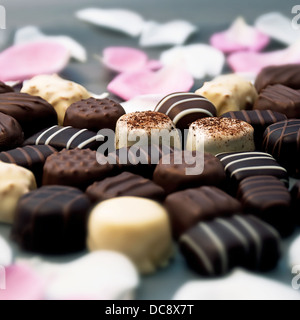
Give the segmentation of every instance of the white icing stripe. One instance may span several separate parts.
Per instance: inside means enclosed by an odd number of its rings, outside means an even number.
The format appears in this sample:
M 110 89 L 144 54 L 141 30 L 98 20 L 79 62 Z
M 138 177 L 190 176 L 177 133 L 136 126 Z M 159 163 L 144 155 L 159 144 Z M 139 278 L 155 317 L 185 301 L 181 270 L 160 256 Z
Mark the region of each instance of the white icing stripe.
M 208 110 L 200 108 L 192 108 L 194 109 L 190 109 L 182 111 L 173 119 L 173 123 L 176 125 L 181 118 L 189 114 L 194 113 L 203 113 L 209 116 L 209 117 L 213 117 L 213 114 L 208 111 Z
M 212 230 L 208 225 L 204 224 L 198 224 L 199 228 L 201 228 L 207 233 L 210 238 L 214 243 L 220 255 L 222 268 L 222 272 L 223 274 L 227 272 L 228 268 L 228 259 L 226 249 L 223 244 L 219 237 Z
M 181 96 L 192 95 L 196 97 L 200 97 L 201 98 L 198 94 L 192 93 L 177 93 L 175 94 L 174 94 L 167 96 L 161 100 L 161 102 L 156 106 L 155 111 L 157 111 L 164 103 L 170 99 L 174 98 L 175 97 Z
M 233 172 L 231 175 L 232 178 L 236 173 L 238 173 L 244 171 L 250 171 L 263 169 L 264 170 L 277 170 L 287 172 L 283 167 L 277 166 L 254 166 L 256 167 L 251 167 L 241 168 L 234 171 Z
M 169 115 L 169 114 L 173 109 L 179 105 L 190 102 L 197 101 L 209 101 L 205 98 L 204 98 L 198 97 L 200 98 L 193 98 L 181 100 L 175 103 L 169 108 L 165 114 L 168 115 Z
M 223 161 L 231 158 L 234 157 L 242 155 L 247 155 L 264 156 L 268 156 L 270 158 L 275 160 L 271 155 L 267 153 L 257 152 L 244 152 L 242 153 L 235 153 L 227 156 L 221 159 L 220 161 Z M 226 154 L 227 152 L 223 153 L 221 153 L 216 155 L 216 157 L 223 155 L 221 154 Z
M 236 216 L 232 217 L 236 220 L 249 232 L 253 239 L 256 247 L 257 253 L 257 265 L 258 265 L 260 260 L 262 249 L 262 243 L 261 238 L 260 236 L 252 226 L 244 219 L 238 216 Z
M 61 129 L 54 133 L 49 137 L 48 138 L 45 142 L 45 145 L 48 145 L 54 137 L 61 133 L 62 132 L 72 127 L 69 126 L 67 127 L 61 128 Z
M 35 144 L 38 145 L 42 137 L 47 133 L 53 129 L 59 126 L 57 125 L 55 125 L 49 128 L 43 132 L 41 134 L 36 140 Z
M 190 236 L 186 235 L 184 235 L 180 238 L 180 242 L 186 243 L 197 253 L 198 257 L 202 260 L 203 264 L 206 269 L 207 273 L 211 275 L 214 275 L 214 269 L 212 264 L 204 251 L 192 240 Z
M 67 149 L 69 149 L 73 141 L 82 133 L 86 131 L 87 131 L 87 129 L 83 129 L 81 130 L 72 136 L 67 143 L 66 148 Z
M 102 135 L 97 135 L 93 137 L 89 139 L 88 139 L 80 144 L 77 148 L 81 149 L 83 148 L 90 143 L 96 141 L 102 141 L 104 140 L 104 136 Z
M 241 159 L 236 160 L 231 162 L 226 165 L 224 169 L 227 170 L 231 165 L 242 162 L 250 160 L 261 160 L 265 159 L 269 160 L 273 160 L 266 156 L 263 156 L 259 157 L 249 157 Z

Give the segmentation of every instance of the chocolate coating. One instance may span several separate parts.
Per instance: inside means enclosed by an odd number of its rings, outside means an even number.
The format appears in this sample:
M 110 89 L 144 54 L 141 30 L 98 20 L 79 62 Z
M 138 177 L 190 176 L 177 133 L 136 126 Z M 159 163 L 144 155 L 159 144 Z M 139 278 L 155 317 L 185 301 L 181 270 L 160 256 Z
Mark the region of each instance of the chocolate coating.
M 40 97 L 34 96 L 24 93 L 12 92 L 14 93 L 5 93 L 0 95 L 0 111 L 15 118 L 20 124 L 24 133 L 25 138 L 30 136 L 39 131 L 50 126 L 57 124 L 57 115 L 53 107 L 45 100 Z
M 124 172 L 117 176 L 107 178 L 100 182 L 96 182 L 86 189 L 86 193 L 90 199 L 93 203 L 102 201 L 117 197 L 130 196 L 146 198 L 157 201 L 161 201 L 165 198 L 165 194 L 164 189 L 157 185 L 152 181 L 144 178 L 138 175 L 133 174 L 129 172 Z
M 30 251 L 49 254 L 62 254 L 80 251 L 85 249 L 87 230 L 87 220 L 91 204 L 88 198 L 84 193 L 77 189 L 69 187 L 55 186 L 46 186 L 38 189 L 23 196 L 19 201 L 12 229 L 12 239 L 19 244 L 21 248 Z
M 272 125 L 267 128 L 264 134 L 263 146 L 263 150 L 271 154 L 288 172 L 291 176 L 298 177 L 300 176 L 300 120 L 293 119 L 295 120 L 286 120 Z
M 169 194 L 182 190 L 206 185 L 209 186 L 222 186 L 225 179 L 225 174 L 221 162 L 213 155 L 206 153 L 183 151 L 175 151 L 174 153 L 162 157 L 157 166 L 154 172 L 153 177 L 154 182 L 163 187 L 168 195 Z M 202 173 L 192 174 L 188 173 L 186 169 L 196 168 L 195 167 L 201 168 Z
M 4 82 L 0 81 L 0 94 L 11 92 L 14 92 L 14 89 L 11 87 L 5 84 Z
M 287 64 L 289 65 L 273 66 L 267 67 L 262 70 L 258 75 L 255 82 L 255 86 L 258 92 L 260 93 L 262 89 L 263 89 L 270 85 L 281 84 L 294 89 L 300 89 L 300 64 Z
M 69 127 L 64 127 L 56 125 L 50 128 L 46 128 L 25 140 L 24 145 L 50 145 L 58 150 L 67 149 L 75 149 L 75 148 L 96 150 L 103 142 L 103 136 L 99 135 L 92 131 L 85 129 L 80 129 Z
M 197 189 L 189 189 L 171 194 L 165 200 L 164 204 L 168 211 L 172 228 L 173 234 L 176 240 L 185 232 L 196 225 L 197 223 L 213 219 L 219 217 L 223 217 L 228 216 L 242 212 L 242 207 L 240 202 L 223 191 L 215 187 L 209 187 L 205 186 Z
M 293 220 L 291 206 L 291 196 L 288 190 L 283 183 L 276 178 L 271 176 L 255 176 L 244 179 L 240 184 L 238 189 L 237 198 L 241 201 L 245 212 L 256 216 L 267 222 L 277 229 L 282 236 L 290 235 L 293 230 Z
M 126 113 L 122 106 L 118 103 L 110 99 L 100 99 L 90 98 L 88 99 L 79 101 L 74 103 L 67 108 L 64 120 L 64 126 L 70 126 L 82 129 L 86 129 L 97 132 L 102 129 L 108 129 L 115 130 L 117 120 Z
M 0 112 L 0 151 L 3 151 L 15 148 L 23 144 L 24 139 L 24 135 L 21 127 L 17 120 L 14 118 L 10 116 Z
M 209 222 L 200 223 L 181 236 L 179 243 L 180 249 L 184 256 L 188 265 L 199 274 L 206 276 L 218 276 L 226 274 L 235 267 L 241 267 L 256 271 L 268 271 L 272 269 L 276 266 L 281 254 L 280 249 L 280 236 L 271 226 L 259 219 L 251 215 L 243 216 L 238 215 L 228 218 L 219 218 Z
M 255 103 L 253 108 L 260 110 L 270 110 L 279 112 L 285 114 L 289 118 L 300 118 L 300 90 L 295 90 L 286 86 L 280 84 L 276 84 L 278 85 L 269 86 L 261 91 L 258 98 Z
M 222 115 L 222 117 L 227 117 L 244 121 L 250 124 L 254 129 L 254 138 L 256 147 L 259 151 L 262 147 L 262 143 L 263 137 L 264 132 L 268 126 L 280 121 L 286 120 L 288 118 L 284 114 L 270 110 L 243 110 L 241 111 L 229 112 Z
M 67 150 L 66 149 L 53 154 L 47 158 L 43 170 L 43 185 L 58 185 L 73 186 L 85 191 L 87 187 L 96 181 L 99 181 L 109 176 L 113 170 L 113 166 L 108 163 L 100 165 L 97 161 L 97 157 L 103 159 L 103 155 L 89 149 L 79 149 Z
M 41 185 L 42 180 L 43 168 L 45 162 L 48 156 L 52 154 L 57 151 L 57 150 L 50 146 L 25 146 L 27 147 L 18 148 L 4 152 L 0 152 L 0 161 L 8 163 L 12 163 L 23 167 L 32 171 L 35 176 L 36 180 L 38 186 Z

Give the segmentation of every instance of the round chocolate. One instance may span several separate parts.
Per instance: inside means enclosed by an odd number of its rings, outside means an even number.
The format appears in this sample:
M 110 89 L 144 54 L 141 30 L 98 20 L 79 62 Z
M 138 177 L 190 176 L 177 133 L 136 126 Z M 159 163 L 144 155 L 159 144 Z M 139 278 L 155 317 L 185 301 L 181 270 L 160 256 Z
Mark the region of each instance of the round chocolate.
M 291 176 L 298 177 L 300 176 L 300 120 L 294 119 L 279 122 L 268 127 L 264 134 L 263 149 L 274 157 L 288 172 Z
M 60 186 L 46 186 L 26 194 L 20 200 L 18 204 L 12 229 L 12 239 L 18 243 L 22 249 L 36 252 L 50 254 L 61 254 L 75 252 L 84 250 L 86 246 L 87 226 L 87 220 L 91 204 L 87 196 L 81 191 L 75 188 Z
M 79 101 L 72 104 L 66 111 L 64 122 L 63 126 L 71 126 L 77 128 L 84 129 L 88 129 L 97 132 L 102 129 L 110 129 L 115 130 L 117 120 L 126 113 L 122 106 L 118 103 L 112 100 L 108 99 L 100 99 L 90 98 L 88 99 Z
M 11 92 L 14 92 L 14 89 L 11 87 L 5 84 L 4 82 L 0 81 L 0 94 Z
M 63 149 L 62 151 L 55 153 L 48 157 L 45 163 L 43 171 L 43 185 L 58 185 L 73 186 L 85 191 L 87 187 L 96 181 L 99 181 L 109 176 L 113 170 L 113 166 L 107 162 L 106 164 L 99 164 L 97 160 L 106 160 L 104 155 L 88 149 L 77 149 L 69 150 Z
M 0 112 L 0 151 L 3 151 L 15 148 L 20 146 L 23 142 L 24 138 L 24 134 L 20 125 L 16 119 L 10 116 Z
M 5 93 L 0 95 L 0 111 L 15 118 L 20 124 L 23 130 L 25 137 L 28 137 L 39 131 L 43 129 L 57 124 L 57 115 L 53 107 L 45 100 L 40 97 L 30 95 L 26 93 L 21 93 L 15 92 L 13 93 Z
M 193 93 L 179 93 L 181 92 L 168 95 L 159 102 L 156 107 L 155 111 L 163 113 L 170 117 L 176 127 L 182 130 L 188 129 L 190 124 L 199 119 L 209 117 L 215 117 L 217 113 L 215 106 L 206 98 L 197 94 Z

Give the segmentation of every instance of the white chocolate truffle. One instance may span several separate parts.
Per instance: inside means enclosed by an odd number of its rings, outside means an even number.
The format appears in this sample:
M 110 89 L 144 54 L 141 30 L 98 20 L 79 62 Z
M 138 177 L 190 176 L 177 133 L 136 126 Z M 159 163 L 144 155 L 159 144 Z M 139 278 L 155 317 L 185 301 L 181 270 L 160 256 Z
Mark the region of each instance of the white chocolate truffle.
M 117 150 L 126 147 L 130 147 L 137 144 L 140 146 L 155 144 L 161 144 L 166 145 L 169 147 L 182 148 L 181 139 L 179 133 L 171 119 L 166 115 L 160 112 L 147 111 L 143 112 L 135 112 L 124 115 L 117 120 L 115 135 L 115 145 Z
M 186 147 L 188 151 L 202 151 L 210 153 L 214 155 L 225 152 L 242 152 L 253 151 L 255 150 L 254 135 L 254 128 L 249 124 L 240 120 L 228 118 L 211 117 L 209 118 L 204 118 L 196 121 L 190 125 L 188 134 Z
M 25 83 L 20 92 L 28 93 L 28 94 L 41 97 L 50 103 L 54 108 L 58 116 L 58 124 L 62 126 L 67 108 L 73 103 L 85 99 L 90 98 L 91 94 L 81 85 L 71 81 L 66 80 L 55 74 L 53 75 L 39 75 L 34 77 Z
M 0 184 L 0 222 L 8 223 L 12 223 L 14 218 L 16 208 L 19 198 L 23 195 L 37 188 L 36 181 L 34 176 L 32 172 L 22 167 L 16 165 L 0 162 L 0 177 L 1 175 Z
M 238 111 L 247 109 L 251 108 L 258 97 L 258 94 L 253 84 L 249 81 L 240 76 L 234 74 L 222 75 L 209 82 L 205 82 L 203 86 L 195 92 L 205 97 L 212 102 L 215 106 L 217 110 L 217 115 L 220 116 L 227 112 L 232 111 Z
M 11 265 L 13 261 L 13 254 L 12 249 L 5 239 L 0 235 L 0 266 L 4 266 L 5 267 Z M 0 285 L 1 283 L 1 278 L 0 280 Z M 1 284 L 0 286 L 1 288 Z
M 88 223 L 88 237 L 87 244 L 90 251 L 101 250 L 110 250 L 117 251 L 124 254 L 133 261 L 140 273 L 145 274 L 153 273 L 157 268 L 166 266 L 173 254 L 173 246 L 170 223 L 167 213 L 163 206 L 156 202 L 151 200 L 135 197 L 121 197 L 104 201 L 97 205 L 91 212 Z

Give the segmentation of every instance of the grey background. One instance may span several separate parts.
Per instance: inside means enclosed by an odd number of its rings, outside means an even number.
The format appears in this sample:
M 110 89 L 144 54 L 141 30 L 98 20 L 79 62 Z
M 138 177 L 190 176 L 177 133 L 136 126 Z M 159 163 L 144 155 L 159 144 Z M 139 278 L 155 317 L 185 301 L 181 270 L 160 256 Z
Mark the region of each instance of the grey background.
M 2 0 L 0 4 L 5 6 L 7 15 L 7 28 L 4 32 L 8 35 L 10 44 L 16 29 L 28 25 L 38 25 L 46 34 L 65 34 L 71 36 L 85 46 L 88 52 L 88 62 L 83 64 L 72 61 L 62 74 L 66 78 L 78 82 L 87 87 L 87 89 L 95 93 L 106 91 L 106 86 L 113 75 L 102 67 L 94 57 L 95 53 L 100 55 L 104 47 L 115 45 L 138 47 L 138 39 L 128 37 L 116 32 L 106 30 L 83 23 L 75 18 L 74 13 L 80 9 L 92 6 L 96 7 L 109 8 L 115 7 L 131 9 L 141 14 L 148 20 L 163 22 L 178 18 L 188 20 L 199 27 L 199 32 L 191 37 L 187 43 L 206 42 L 214 31 L 219 31 L 227 27 L 238 16 L 242 14 L 250 24 L 260 15 L 272 11 L 279 11 L 292 18 L 291 10 L 293 6 L 300 3 L 294 1 L 260 0 L 245 1 L 237 0 L 153 0 L 149 1 L 133 0 L 68 0 L 53 0 L 49 1 L 33 0 Z M 153 275 L 142 277 L 142 282 L 137 294 L 137 299 L 171 299 L 178 288 L 188 280 L 199 279 L 197 275 L 187 269 L 181 256 L 177 254 L 174 261 L 166 268 Z M 277 269 L 264 275 L 286 283 L 290 285 L 292 276 L 286 262 L 286 249 L 293 237 L 283 242 L 283 257 Z M 146 49 L 151 58 L 158 58 L 160 53 L 164 48 Z M 9 227 L 0 224 L 0 233 L 9 239 Z M 30 255 L 21 252 L 14 246 L 16 256 L 30 257 Z M 67 256 L 59 261 L 67 261 L 76 257 Z M 56 257 L 45 257 L 49 261 L 58 261 Z M 280 44 L 272 43 L 272 47 L 281 48 Z

